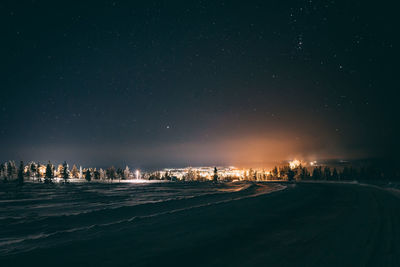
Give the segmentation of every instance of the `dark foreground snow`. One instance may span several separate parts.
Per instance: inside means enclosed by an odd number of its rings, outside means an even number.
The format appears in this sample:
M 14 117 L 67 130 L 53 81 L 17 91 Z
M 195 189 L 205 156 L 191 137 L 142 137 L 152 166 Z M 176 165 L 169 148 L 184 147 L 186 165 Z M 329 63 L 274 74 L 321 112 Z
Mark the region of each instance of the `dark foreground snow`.
M 48 200 L 43 203 L 38 200 L 40 208 L 29 213 L 29 191 L 23 197 L 14 192 L 1 193 L 0 266 L 206 266 L 400 266 L 400 198 L 394 194 L 378 188 L 353 184 L 311 184 L 289 185 L 285 191 L 280 184 L 199 185 L 186 185 L 162 184 L 158 188 L 144 187 L 140 189 L 115 185 L 115 188 L 95 188 L 101 185 L 89 185 L 73 190 L 64 188 L 54 189 L 50 197 L 44 192 L 41 198 L 53 200 L 59 206 L 44 207 Z M 156 189 L 169 195 L 159 199 L 150 191 Z M 19 203 L 26 206 L 25 214 L 17 202 L 6 199 L 8 198 L 22 198 Z M 109 196 L 98 196 L 102 189 L 107 191 Z M 139 195 L 142 201 L 139 205 L 133 194 Z M 146 194 L 153 200 L 145 202 Z M 17 211 L 12 213 L 13 206 Z

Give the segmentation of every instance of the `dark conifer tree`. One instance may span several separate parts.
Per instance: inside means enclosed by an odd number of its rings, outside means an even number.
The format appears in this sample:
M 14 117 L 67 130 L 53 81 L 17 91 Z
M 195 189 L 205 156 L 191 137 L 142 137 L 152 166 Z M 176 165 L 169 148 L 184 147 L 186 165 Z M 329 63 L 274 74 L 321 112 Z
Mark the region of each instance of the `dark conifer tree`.
M 91 173 L 89 169 L 87 169 L 87 171 L 85 173 L 85 179 L 90 182 L 91 180 Z
M 279 168 L 279 173 L 280 179 L 282 179 L 287 178 L 288 170 L 289 169 L 291 168 L 287 165 L 286 167 L 286 165 L 284 166 Z
M 32 176 L 35 177 L 36 173 L 36 167 L 34 163 L 32 162 L 30 165 L 30 171 Z
M 305 180 L 308 179 L 309 175 L 306 167 L 301 167 L 299 176 L 301 180 Z
M 109 180 L 110 179 L 111 181 L 115 179 L 116 174 L 115 167 L 113 166 L 109 168 L 108 168 L 106 172 L 106 174 Z
M 171 180 L 171 178 L 168 171 L 166 171 L 164 175 L 164 179 L 167 180 Z
M 68 180 L 69 178 L 69 174 L 68 165 L 64 160 L 62 172 L 62 177 L 63 177 L 65 184 Z
M 28 177 L 28 180 L 31 176 L 31 172 L 29 167 L 28 166 L 24 174 L 27 179 Z
M 345 166 L 342 171 L 340 177 L 341 180 L 346 180 L 350 179 L 350 171 L 348 167 L 346 166 Z
M 100 172 L 96 170 L 93 172 L 93 177 L 95 180 L 99 180 L 100 178 Z
M 51 163 L 50 164 L 50 160 L 46 166 L 45 179 L 46 184 L 47 183 L 52 183 L 52 179 L 54 178 L 53 167 Z
M 214 171 L 213 180 L 214 182 L 218 181 L 218 171 L 216 167 L 215 166 Z
M 36 177 L 37 177 L 40 182 L 41 180 L 41 176 L 40 169 L 41 165 L 39 162 L 36 167 Z
M 7 162 L 7 176 L 6 180 L 5 178 L 6 182 L 8 177 L 8 179 L 12 179 L 14 171 L 13 170 L 13 166 L 11 162 L 9 162 L 11 161 Z
M 278 177 L 278 172 L 279 174 L 278 169 L 278 167 L 277 169 L 276 165 L 272 171 L 272 175 L 274 179 L 277 179 Z
M 295 172 L 289 167 L 287 170 L 286 174 L 288 179 L 288 181 L 292 181 L 294 180 Z
M 124 173 L 122 169 L 120 168 L 118 168 L 117 171 L 117 175 L 119 180 L 124 179 Z
M 322 177 L 322 172 L 321 167 L 315 167 L 313 170 L 312 176 L 313 180 L 320 180 Z
M 20 165 L 18 171 L 18 184 L 21 185 L 24 183 L 24 165 L 22 161 L 20 161 Z
M 330 168 L 326 166 L 324 169 L 323 174 L 323 179 L 328 180 L 332 179 L 331 178 L 331 173 Z
M 6 179 L 6 172 L 5 174 L 6 170 L 6 165 L 3 163 L 1 163 L 0 168 L 0 172 L 3 177 L 3 179 Z
M 331 178 L 332 176 L 332 180 L 338 180 L 338 173 L 336 168 L 334 168 L 332 174 Z

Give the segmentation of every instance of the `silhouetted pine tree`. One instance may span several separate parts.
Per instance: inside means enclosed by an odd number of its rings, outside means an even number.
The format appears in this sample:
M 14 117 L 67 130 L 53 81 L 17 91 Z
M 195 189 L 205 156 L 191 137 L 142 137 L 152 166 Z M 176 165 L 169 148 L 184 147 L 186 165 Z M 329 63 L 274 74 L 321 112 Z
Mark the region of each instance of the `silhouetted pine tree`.
M 52 183 L 52 179 L 54 178 L 53 167 L 51 163 L 50 164 L 50 160 L 46 166 L 45 179 L 45 183 Z
M 216 167 L 215 166 L 214 171 L 213 180 L 214 182 L 218 181 L 218 171 Z
M 20 161 L 20 165 L 18 171 L 18 184 L 21 185 L 24 183 L 24 166 L 23 161 Z
M 315 167 L 313 170 L 312 175 L 312 179 L 315 180 L 320 180 L 322 177 L 322 168 L 320 167 Z
M 7 179 L 12 179 L 14 171 L 13 170 L 13 165 L 10 161 L 8 162 L 7 163 L 7 178 L 4 180 L 7 181 Z
M 293 181 L 295 176 L 295 172 L 289 167 L 287 170 L 286 174 L 288 179 L 288 181 Z
M 330 168 L 326 166 L 325 168 L 324 166 L 323 175 L 323 179 L 328 180 L 332 179 L 331 178 L 331 173 Z
M 63 177 L 65 184 L 68 180 L 69 178 L 69 174 L 68 165 L 64 160 L 62 172 L 62 177 Z
M 107 178 L 111 180 L 111 181 L 115 179 L 116 175 L 115 167 L 113 166 L 109 168 L 106 171 Z
M 31 169 L 29 165 L 28 165 L 25 172 L 24 173 L 25 177 L 29 179 L 31 175 Z
M 119 180 L 124 179 L 124 173 L 122 169 L 120 168 L 118 168 L 117 171 L 117 175 Z
M 278 172 L 279 174 L 278 169 L 278 167 L 277 169 L 276 165 L 272 171 L 272 175 L 274 178 L 275 179 L 279 178 L 278 177 Z
M 95 180 L 99 180 L 100 178 L 100 172 L 96 170 L 93 172 L 93 177 Z
M 305 180 L 309 178 L 309 174 L 307 168 L 305 167 L 301 167 L 299 176 L 301 180 Z
M 85 178 L 87 181 L 91 181 L 91 173 L 89 169 L 87 169 L 87 171 L 85 173 Z
M 37 170 L 36 175 L 39 181 L 41 181 L 42 175 L 41 170 L 40 172 L 40 168 L 43 166 L 39 163 L 38 163 L 36 168 Z
M 351 167 L 349 167 L 345 166 L 342 171 L 341 176 L 340 174 L 341 179 L 346 180 L 358 179 L 357 178 L 357 171 Z
M 280 178 L 282 179 L 286 179 L 289 180 L 289 175 L 293 176 L 291 178 L 293 179 L 296 173 L 291 169 L 289 165 L 286 165 L 282 167 L 279 170 L 280 174 Z
M 40 165 L 41 167 L 40 163 L 37 163 L 36 166 L 35 177 L 36 177 L 39 182 L 41 177 L 40 170 Z
M 36 166 L 34 162 L 33 161 L 30 165 L 30 172 L 32 177 L 34 178 L 36 175 Z
M 339 176 L 336 168 L 334 168 L 332 174 L 332 180 L 336 180 L 335 181 L 339 179 Z
M 0 173 L 2 176 L 5 181 L 6 179 L 6 165 L 3 163 L 1 163 L 0 168 Z

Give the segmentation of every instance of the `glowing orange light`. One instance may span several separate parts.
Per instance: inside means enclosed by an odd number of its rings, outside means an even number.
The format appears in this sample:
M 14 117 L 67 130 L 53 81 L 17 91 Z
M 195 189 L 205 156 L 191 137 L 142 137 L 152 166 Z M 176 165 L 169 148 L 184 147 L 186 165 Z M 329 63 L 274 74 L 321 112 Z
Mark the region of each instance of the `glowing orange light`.
M 295 159 L 295 160 L 289 162 L 289 165 L 291 169 L 293 169 L 299 166 L 301 163 L 299 160 Z

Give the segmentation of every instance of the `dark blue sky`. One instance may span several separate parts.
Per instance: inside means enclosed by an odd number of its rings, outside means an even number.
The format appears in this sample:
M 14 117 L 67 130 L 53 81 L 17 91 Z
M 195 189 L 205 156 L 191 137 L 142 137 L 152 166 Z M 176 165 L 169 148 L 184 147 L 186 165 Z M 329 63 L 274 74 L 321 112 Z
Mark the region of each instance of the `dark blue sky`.
M 352 158 L 393 156 L 397 149 L 397 128 L 393 116 L 397 113 L 395 93 L 395 72 L 397 68 L 396 15 L 393 6 L 363 1 L 145 1 L 141 3 L 120 1 L 66 2 L 56 1 L 1 1 L 0 18 L 2 24 L 0 119 L 0 160 L 66 161 L 88 165 L 175 166 L 213 164 L 268 165 L 272 162 L 298 157 L 313 159 L 330 158 Z

